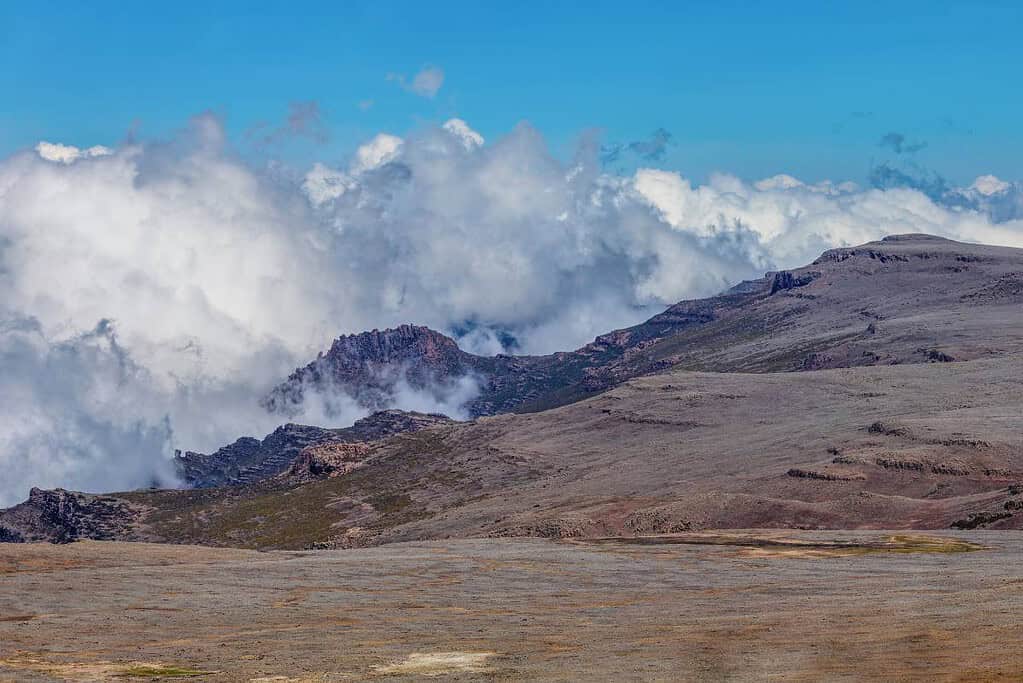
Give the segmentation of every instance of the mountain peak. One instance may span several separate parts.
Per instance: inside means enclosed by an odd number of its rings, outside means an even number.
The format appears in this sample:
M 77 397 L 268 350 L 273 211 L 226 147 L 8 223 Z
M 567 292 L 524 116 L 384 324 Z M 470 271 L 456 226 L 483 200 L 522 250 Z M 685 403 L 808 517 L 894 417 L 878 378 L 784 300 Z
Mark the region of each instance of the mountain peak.
M 393 328 L 340 336 L 332 344 L 329 350 L 307 366 L 298 369 L 264 399 L 263 404 L 270 411 L 287 415 L 297 412 L 308 386 L 323 391 L 342 391 L 356 400 L 361 406 L 373 410 L 381 410 L 391 407 L 396 388 L 402 381 L 414 389 L 423 389 L 471 374 L 475 371 L 476 357 L 462 351 L 453 339 L 428 327 L 406 324 Z

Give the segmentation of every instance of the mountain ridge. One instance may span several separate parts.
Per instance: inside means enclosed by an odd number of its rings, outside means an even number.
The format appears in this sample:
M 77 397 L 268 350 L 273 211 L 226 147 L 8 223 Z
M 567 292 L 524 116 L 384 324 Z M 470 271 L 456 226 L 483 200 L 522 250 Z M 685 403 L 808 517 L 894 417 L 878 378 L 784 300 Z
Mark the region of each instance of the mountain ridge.
M 604 391 L 628 379 L 677 367 L 718 371 L 786 371 L 930 361 L 937 357 L 961 359 L 985 356 L 989 350 L 956 342 L 952 353 L 933 348 L 952 339 L 889 339 L 888 348 L 877 351 L 887 333 L 879 327 L 904 326 L 899 308 L 911 306 L 914 314 L 998 303 L 998 290 L 984 292 L 982 283 L 1002 283 L 1009 304 L 1013 285 L 1018 282 L 1019 249 L 964 244 L 926 234 L 893 235 L 861 246 L 832 248 L 804 267 L 767 273 L 709 298 L 681 301 L 642 323 L 603 334 L 578 349 L 539 356 L 477 356 L 461 350 L 453 339 L 427 327 L 410 325 L 340 337 L 314 361 L 294 372 L 263 400 L 268 409 L 286 414 L 307 392 L 338 387 L 375 409 L 384 404 L 399 378 L 418 390 L 470 376 L 480 381 L 480 394 L 467 404 L 472 418 L 506 412 L 528 412 L 565 404 Z M 892 300 L 850 311 L 851 294 L 828 302 L 831 287 L 848 288 L 849 277 L 866 282 L 876 277 L 892 281 L 890 296 Z M 820 338 L 800 356 L 799 341 L 780 336 L 774 345 L 764 339 L 790 326 L 808 323 Z M 952 300 L 941 295 L 941 287 L 976 288 L 970 300 Z M 915 287 L 901 281 L 906 270 L 921 280 Z M 716 353 L 708 346 L 726 345 Z

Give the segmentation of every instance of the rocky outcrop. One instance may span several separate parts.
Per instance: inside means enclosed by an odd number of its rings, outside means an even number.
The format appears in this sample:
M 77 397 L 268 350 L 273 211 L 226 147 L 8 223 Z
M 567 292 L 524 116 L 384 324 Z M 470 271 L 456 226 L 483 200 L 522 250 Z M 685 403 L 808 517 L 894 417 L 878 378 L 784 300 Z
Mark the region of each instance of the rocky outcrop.
M 773 295 L 780 291 L 790 290 L 808 285 L 822 275 L 818 272 L 808 272 L 797 274 L 787 271 L 782 271 L 774 274 L 770 294 Z
M 285 424 L 261 440 L 250 437 L 243 437 L 211 454 L 189 452 L 176 454 L 176 463 L 183 480 L 191 487 L 200 488 L 243 485 L 271 477 L 287 469 L 302 449 L 310 445 L 332 439 L 341 431 L 295 424 Z
M 822 470 L 810 470 L 799 468 L 791 468 L 786 473 L 787 476 L 795 478 L 813 479 L 823 481 L 858 481 L 867 479 L 864 475 L 856 473 L 842 473 L 830 472 Z
M 1013 516 L 1007 509 L 1002 511 L 972 513 L 969 517 L 952 522 L 952 528 L 966 530 L 980 528 Z
M 551 518 L 539 520 L 533 523 L 506 527 L 490 532 L 487 536 L 493 538 L 526 537 L 558 539 L 567 539 L 591 536 L 603 529 L 603 525 L 588 518 Z
M 358 421 L 350 428 L 340 430 L 329 439 L 302 449 L 286 473 L 287 478 L 300 480 L 343 475 L 360 466 L 372 450 L 372 444 L 395 434 L 416 432 L 434 426 L 455 422 L 443 415 L 389 410 L 379 412 Z
M 94 495 L 72 492 L 61 489 L 45 490 L 33 487 L 27 501 L 0 513 L 0 542 L 47 541 L 55 543 L 66 543 L 81 539 L 109 540 L 129 538 L 135 521 L 139 516 L 140 509 L 124 500 L 111 496 Z
M 639 510 L 632 513 L 624 520 L 624 528 L 628 533 L 636 535 L 653 534 L 672 534 L 690 531 L 694 528 L 694 524 L 684 516 L 684 510 L 677 510 L 674 505 L 669 505 Z
M 487 361 L 462 351 L 452 339 L 427 327 L 404 325 L 394 329 L 378 330 L 338 337 L 327 352 L 305 367 L 298 369 L 263 399 L 263 405 L 272 412 L 287 415 L 303 402 L 305 393 L 309 387 L 322 390 L 341 390 L 367 409 L 380 410 L 388 407 L 399 383 L 405 383 L 413 389 L 424 390 L 476 374 Z
M 339 476 L 347 473 L 359 466 L 371 450 L 369 444 L 363 443 L 324 443 L 307 447 L 302 450 L 288 471 L 287 476 L 294 479 L 306 479 L 331 476 Z
M 331 429 L 293 424 L 283 425 L 262 440 L 244 437 L 212 454 L 186 453 L 177 455 L 177 463 L 183 479 L 192 487 L 201 488 L 245 485 L 273 477 L 289 470 L 309 447 L 336 444 L 369 443 L 400 433 L 417 431 L 426 427 L 453 422 L 448 416 L 396 410 L 378 412 L 356 421 L 350 428 Z M 319 451 L 312 450 L 304 458 L 311 464 Z M 325 455 L 330 451 L 321 451 Z

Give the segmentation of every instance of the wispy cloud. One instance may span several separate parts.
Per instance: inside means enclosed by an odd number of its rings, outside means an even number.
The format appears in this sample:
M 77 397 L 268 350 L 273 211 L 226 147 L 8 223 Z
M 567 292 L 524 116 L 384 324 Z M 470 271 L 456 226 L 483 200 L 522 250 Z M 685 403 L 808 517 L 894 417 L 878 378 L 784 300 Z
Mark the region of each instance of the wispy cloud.
M 323 113 L 317 101 L 299 101 L 290 103 L 288 107 L 288 113 L 284 121 L 277 125 L 262 123 L 255 126 L 247 132 L 247 136 L 259 146 L 270 146 L 292 138 L 304 138 L 319 144 L 324 144 L 329 141 L 329 130 L 323 119 Z
M 445 79 L 445 73 L 439 66 L 427 65 L 410 78 L 398 73 L 391 73 L 387 74 L 387 80 L 395 82 L 407 91 L 426 98 L 434 98 L 442 87 Z

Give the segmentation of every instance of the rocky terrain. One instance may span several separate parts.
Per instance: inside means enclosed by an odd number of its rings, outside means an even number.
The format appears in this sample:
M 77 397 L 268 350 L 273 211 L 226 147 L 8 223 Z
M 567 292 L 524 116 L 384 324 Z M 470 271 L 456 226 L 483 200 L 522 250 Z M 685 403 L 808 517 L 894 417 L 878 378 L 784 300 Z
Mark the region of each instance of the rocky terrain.
M 142 491 L 96 496 L 66 493 L 73 515 L 55 514 L 42 492 L 0 515 L 0 532 L 11 540 L 109 538 L 261 548 L 345 548 L 448 537 L 520 537 L 585 538 L 755 527 L 801 528 L 1002 529 L 1023 527 L 1023 250 L 958 243 L 911 234 L 827 252 L 810 265 L 741 284 L 721 296 L 678 304 L 641 325 L 604 335 L 578 351 L 541 357 L 476 358 L 433 331 L 412 327 L 340 338 L 328 353 L 296 373 L 266 400 L 278 410 L 323 385 L 342 385 L 372 401 L 386 394 L 397 372 L 410 382 L 446 382 L 473 373 L 482 378 L 472 423 L 387 413 L 343 431 L 286 425 L 262 441 L 243 439 L 213 455 L 186 454 L 180 459 L 188 480 L 204 488 L 180 491 Z
M 133 526 L 140 515 L 140 509 L 117 496 L 93 495 L 67 491 L 61 489 L 47 490 L 32 488 L 28 500 L 3 512 L 4 523 L 0 527 L 0 541 L 17 542 L 44 540 L 56 543 L 66 543 L 82 539 L 109 540 L 131 536 Z
M 351 427 L 332 429 L 293 424 L 283 425 L 261 440 L 250 437 L 243 437 L 211 454 L 188 452 L 177 454 L 176 463 L 183 479 L 190 487 L 203 488 L 250 484 L 276 475 L 290 468 L 303 451 L 310 447 L 331 444 L 362 444 L 382 439 L 397 433 L 417 431 L 428 426 L 451 422 L 447 416 L 394 410 L 383 410 L 356 421 Z

